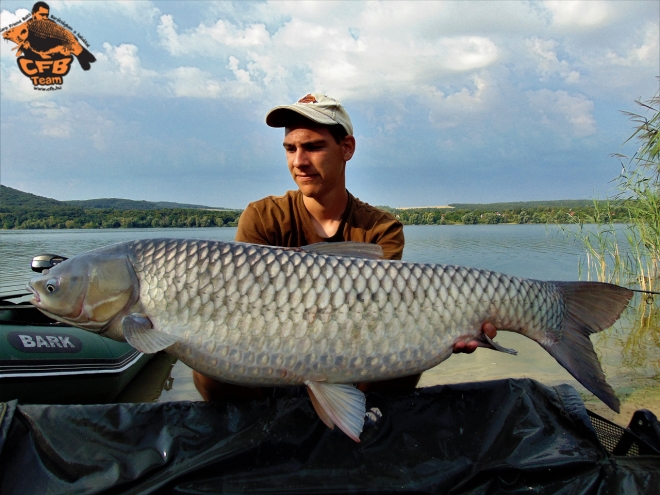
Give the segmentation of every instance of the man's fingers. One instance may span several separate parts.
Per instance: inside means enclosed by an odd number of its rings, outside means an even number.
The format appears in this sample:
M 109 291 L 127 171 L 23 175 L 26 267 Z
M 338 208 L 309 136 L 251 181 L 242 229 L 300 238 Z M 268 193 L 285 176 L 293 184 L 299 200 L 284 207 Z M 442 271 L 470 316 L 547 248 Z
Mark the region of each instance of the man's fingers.
M 455 353 L 471 353 L 475 351 L 478 346 L 478 341 L 471 341 L 466 343 L 461 341 L 454 344 L 453 351 Z
M 496 337 L 497 331 L 496 327 L 491 323 L 487 322 L 486 324 L 485 322 L 482 328 L 482 331 L 492 339 Z
M 465 350 L 463 352 L 467 353 L 471 353 L 475 351 L 478 347 L 478 342 L 473 340 L 473 341 L 468 342 L 465 346 Z
M 454 344 L 453 351 L 455 353 L 472 353 L 478 348 L 479 344 L 478 340 L 473 340 L 466 343 L 461 341 Z M 496 338 L 497 332 L 497 328 L 491 323 L 487 322 L 482 325 L 482 330 L 486 335 L 492 339 Z

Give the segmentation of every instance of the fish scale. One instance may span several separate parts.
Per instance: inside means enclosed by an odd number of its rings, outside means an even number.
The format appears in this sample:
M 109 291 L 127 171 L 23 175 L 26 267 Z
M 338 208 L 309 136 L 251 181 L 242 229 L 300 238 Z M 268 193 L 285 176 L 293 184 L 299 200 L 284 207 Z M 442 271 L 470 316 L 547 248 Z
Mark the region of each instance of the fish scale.
M 334 274 L 322 269 L 333 265 L 323 255 L 284 250 L 274 257 L 271 248 L 233 244 L 181 240 L 177 241 L 141 241 L 128 245 L 141 286 L 140 301 L 142 312 L 149 315 L 158 329 L 171 334 L 188 328 L 187 341 L 177 344 L 180 353 L 187 357 L 186 347 L 195 347 L 195 335 L 202 332 L 209 338 L 227 336 L 238 353 L 230 358 L 235 367 L 222 366 L 225 357 L 197 349 L 193 359 L 183 359 L 192 367 L 217 378 L 237 383 L 252 382 L 273 385 L 301 384 L 307 378 L 335 382 L 350 382 L 393 377 L 422 371 L 439 363 L 438 346 L 449 347 L 460 337 L 470 338 L 478 335 L 482 321 L 490 315 L 470 308 L 495 306 L 510 318 L 492 322 L 510 326 L 514 315 L 526 315 L 523 306 L 534 307 L 534 301 L 552 297 L 552 288 L 542 289 L 540 282 L 526 287 L 518 281 L 519 290 L 527 289 L 527 295 L 517 307 L 511 304 L 512 297 L 498 297 L 500 292 L 491 287 L 491 272 L 440 265 L 417 265 L 400 262 L 368 260 L 332 260 L 347 269 Z M 297 363 L 306 363 L 309 352 L 321 356 L 328 352 L 329 343 L 323 329 L 332 321 L 337 323 L 342 344 L 332 346 L 333 358 L 342 364 L 320 372 L 307 363 L 295 371 L 278 369 L 282 351 L 295 352 Z M 272 317 L 273 308 L 255 316 L 251 314 L 252 305 L 264 295 L 268 300 L 280 273 L 285 275 L 280 298 L 294 301 L 288 308 L 277 308 L 278 320 L 271 321 L 269 330 L 265 331 L 266 317 Z M 214 273 L 223 275 L 213 290 L 226 290 L 225 298 L 214 303 L 228 304 L 228 314 L 219 322 L 210 310 L 200 311 L 202 299 L 208 298 L 199 282 L 200 278 L 212 279 Z M 562 315 L 545 312 L 545 317 L 537 312 L 519 322 L 520 326 L 549 324 L 555 329 Z M 388 334 L 382 321 L 376 318 L 388 302 L 392 308 L 390 324 L 408 335 L 402 349 L 398 333 Z M 453 312 L 446 329 L 436 328 L 447 308 Z M 372 370 L 349 365 L 357 359 L 371 363 Z M 453 291 L 442 291 L 438 284 L 450 278 Z M 241 367 L 256 366 L 245 378 L 237 374 Z M 497 282 L 507 288 L 516 284 L 497 276 Z M 258 365 L 251 360 L 254 353 L 264 353 Z M 411 346 L 417 350 L 415 360 L 406 352 Z M 220 364 L 219 370 L 207 365 L 216 358 Z M 393 363 L 385 369 L 373 364 L 386 361 Z M 167 267 L 167 259 L 176 259 L 176 266 Z M 179 277 L 166 277 L 166 273 L 173 270 Z M 329 285 L 326 274 L 338 279 Z M 382 282 L 388 270 L 390 279 Z M 169 256 L 174 250 L 179 256 Z
M 329 427 L 337 426 L 358 442 L 363 423 L 365 400 L 363 394 L 348 384 L 388 379 L 420 373 L 449 358 L 456 343 L 476 340 L 486 347 L 510 353 L 482 333 L 483 324 L 489 322 L 501 330 L 515 331 L 536 341 L 579 381 L 617 412 L 620 403 L 607 383 L 588 336 L 614 324 L 633 294 L 630 290 L 610 284 L 590 282 L 547 282 L 524 279 L 472 268 L 373 259 L 378 247 L 356 243 L 330 243 L 291 249 L 238 243 L 181 239 L 155 239 L 121 243 L 85 253 L 61 263 L 31 281 L 32 303 L 50 317 L 129 343 L 146 353 L 166 350 L 197 371 L 222 381 L 249 386 L 274 386 L 307 385 L 315 410 Z

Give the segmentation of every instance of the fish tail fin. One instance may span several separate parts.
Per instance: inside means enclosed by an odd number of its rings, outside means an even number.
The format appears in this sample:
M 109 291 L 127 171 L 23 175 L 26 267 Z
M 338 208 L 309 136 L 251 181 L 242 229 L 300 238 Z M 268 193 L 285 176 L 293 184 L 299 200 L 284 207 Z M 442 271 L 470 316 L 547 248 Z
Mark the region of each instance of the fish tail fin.
M 613 410 L 618 413 L 620 409 L 620 403 L 611 387 L 606 381 L 605 376 L 591 342 L 589 336 L 610 327 L 618 319 L 633 295 L 631 290 L 612 284 L 593 282 L 554 282 L 563 295 L 565 308 L 563 324 L 559 332 L 559 337 L 554 343 L 539 342 L 568 372 Z
M 77 57 L 79 63 L 82 69 L 86 71 L 91 68 L 91 63 L 97 61 L 93 54 L 86 49 L 87 48 L 82 47 L 82 51 Z

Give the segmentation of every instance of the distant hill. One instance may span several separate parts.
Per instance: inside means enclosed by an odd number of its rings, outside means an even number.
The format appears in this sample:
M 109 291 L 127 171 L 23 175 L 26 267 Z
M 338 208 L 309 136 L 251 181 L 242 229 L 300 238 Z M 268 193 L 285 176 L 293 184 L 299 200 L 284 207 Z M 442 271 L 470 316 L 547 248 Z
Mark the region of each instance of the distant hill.
M 177 208 L 180 209 L 206 209 L 227 210 L 227 208 L 215 208 L 207 206 L 191 204 L 187 204 L 172 202 L 153 202 L 141 200 L 133 200 L 117 198 L 98 198 L 100 199 L 80 200 L 69 200 L 64 202 L 70 205 L 80 207 L 86 209 L 103 209 L 126 210 L 144 210 L 167 209 Z
M 158 202 L 142 201 L 114 198 L 107 198 L 84 200 L 79 200 L 61 201 L 36 195 L 17 190 L 0 184 L 0 207 L 6 208 L 17 207 L 32 209 L 46 208 L 60 206 L 70 206 L 85 209 L 137 210 L 180 209 L 228 210 L 227 208 L 213 208 L 208 206 L 170 202 Z
M 203 227 L 236 227 L 241 211 L 170 202 L 159 202 L 137 201 L 113 198 L 81 201 L 60 201 L 35 195 L 4 186 L 0 186 L 0 228 L 4 230 L 9 229 L 82 229 L 109 228 L 180 228 Z
M 20 191 L 6 186 L 0 185 L 0 207 L 5 208 L 18 207 L 30 209 L 36 209 L 60 206 L 65 206 L 65 204 L 57 200 L 36 195 Z

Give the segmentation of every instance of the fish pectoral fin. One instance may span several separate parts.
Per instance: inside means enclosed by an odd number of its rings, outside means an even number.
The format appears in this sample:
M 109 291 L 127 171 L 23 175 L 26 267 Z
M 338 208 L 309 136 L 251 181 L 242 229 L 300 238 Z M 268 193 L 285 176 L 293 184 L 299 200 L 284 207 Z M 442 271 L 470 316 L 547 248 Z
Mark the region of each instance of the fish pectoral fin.
M 513 355 L 517 355 L 518 353 L 516 350 L 504 347 L 499 344 L 493 340 L 487 335 L 484 333 L 477 339 L 475 339 L 479 341 L 479 347 L 483 347 Z
M 158 352 L 176 343 L 177 339 L 169 335 L 154 329 L 152 323 L 147 316 L 135 313 L 125 316 L 122 320 L 121 327 L 124 337 L 129 344 L 140 351 L 144 353 L 150 354 Z
M 342 384 L 334 384 L 311 381 L 305 381 L 314 407 L 321 420 L 331 429 L 336 425 L 354 441 L 360 442 L 359 436 L 363 428 L 366 409 L 366 399 L 363 393 L 352 385 Z
M 299 249 L 316 254 L 332 256 L 340 256 L 361 258 L 370 259 L 384 259 L 382 247 L 376 244 L 351 241 L 346 241 L 342 242 L 322 242 L 304 246 Z

